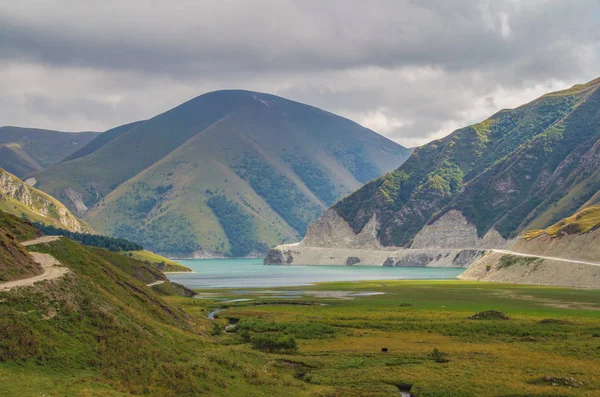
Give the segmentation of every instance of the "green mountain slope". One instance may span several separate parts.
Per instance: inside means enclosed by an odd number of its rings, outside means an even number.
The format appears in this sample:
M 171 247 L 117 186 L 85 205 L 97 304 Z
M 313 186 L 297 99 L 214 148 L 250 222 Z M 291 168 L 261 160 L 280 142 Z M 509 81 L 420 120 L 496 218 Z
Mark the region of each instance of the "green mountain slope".
M 0 168 L 0 210 L 35 221 L 76 232 L 89 232 L 89 227 L 83 222 L 76 217 L 60 202 L 49 195 L 41 191 L 26 184 L 14 175 Z
M 161 273 L 139 261 L 102 249 L 83 246 L 65 238 L 43 244 L 19 248 L 19 253 L 3 244 L 3 237 L 10 235 L 14 245 L 35 236 L 35 231 L 29 223 L 0 211 L 0 259 L 10 258 L 12 269 L 27 268 L 19 257 L 28 255 L 27 250 L 48 254 L 57 259 L 69 271 L 61 278 L 37 282 L 32 286 L 0 290 L 0 395 L 27 397 L 42 396 L 163 396 L 167 397 L 288 395 L 306 396 L 310 394 L 303 381 L 294 379 L 295 369 L 289 365 L 275 366 L 266 374 L 264 369 L 273 365 L 273 356 L 231 342 L 215 343 L 227 336 L 220 331 L 224 320 L 206 320 L 206 304 L 199 300 L 165 295 L 187 295 L 190 291 L 167 282 L 151 287 L 146 284 L 165 278 Z M 0 270 L 5 262 L 0 260 Z
M 241 256 L 265 251 L 268 246 L 296 239 L 330 205 L 362 184 L 396 167 L 404 161 L 411 151 L 353 122 L 316 108 L 267 94 L 233 90 L 205 94 L 154 118 L 115 130 L 107 138 L 99 137 L 91 150 L 84 148 L 85 155 L 56 165 L 34 175 L 39 182 L 39 188 L 58 198 L 85 218 L 99 232 L 133 240 L 156 252 L 185 256 L 207 252 Z
M 549 94 L 513 110 L 503 110 L 483 122 L 458 130 L 446 137 L 416 149 L 412 155 L 400 168 L 366 185 L 334 206 L 335 211 L 358 233 L 375 216 L 378 223 L 377 238 L 384 246 L 410 246 L 415 235 L 425 225 L 433 222 L 452 210 L 460 211 L 471 224 L 475 225 L 480 237 L 494 229 L 507 239 L 524 230 L 544 228 L 573 213 L 588 201 L 593 201 L 600 185 L 600 78 L 587 84 L 575 86 L 567 90 Z
M 49 130 L 6 126 L 0 128 L 0 167 L 5 169 L 19 177 L 23 177 L 29 173 L 36 171 L 57 163 L 92 141 L 99 133 L 91 132 L 71 133 Z

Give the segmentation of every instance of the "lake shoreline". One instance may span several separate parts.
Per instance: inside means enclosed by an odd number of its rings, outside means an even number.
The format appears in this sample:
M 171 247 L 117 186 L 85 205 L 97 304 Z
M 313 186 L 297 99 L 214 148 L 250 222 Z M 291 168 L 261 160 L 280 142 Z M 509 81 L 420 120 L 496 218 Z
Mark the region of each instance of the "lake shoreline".
M 194 273 L 175 273 L 167 274 L 169 280 L 191 289 L 214 288 L 254 288 L 277 287 L 294 287 L 309 286 L 325 282 L 351 282 L 381 280 L 454 280 L 465 270 L 460 268 L 389 267 L 356 265 L 352 266 L 306 266 L 302 265 L 268 266 L 264 265 L 261 259 L 243 258 L 220 259 L 199 259 L 182 261 L 183 265 L 194 270 Z

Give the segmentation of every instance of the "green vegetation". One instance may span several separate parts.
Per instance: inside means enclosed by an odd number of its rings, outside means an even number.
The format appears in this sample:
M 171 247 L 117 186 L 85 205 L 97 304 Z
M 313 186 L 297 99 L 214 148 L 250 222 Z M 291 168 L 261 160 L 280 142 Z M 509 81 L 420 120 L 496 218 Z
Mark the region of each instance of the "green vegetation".
M 369 183 L 333 206 L 357 233 L 375 214 L 380 224 L 379 238 L 383 245 L 408 246 L 417 232 L 427 223 L 454 209 L 463 213 L 475 225 L 480 236 L 495 227 L 503 237 L 513 237 L 521 231 L 540 225 L 547 226 L 572 213 L 594 197 L 600 184 L 600 174 L 597 153 L 600 136 L 600 117 L 597 111 L 600 103 L 600 80 L 596 80 L 575 89 L 545 96 L 513 110 L 503 110 L 481 123 L 458 130 L 446 137 L 416 149 L 411 156 L 400 168 Z
M 571 216 L 560 221 L 544 230 L 534 230 L 525 232 L 521 235 L 527 240 L 530 240 L 545 234 L 554 238 L 559 237 L 565 234 L 575 234 L 586 233 L 599 227 L 600 227 L 600 206 L 592 206 L 582 210 Z
M 174 261 L 162 256 L 146 250 L 140 251 L 134 251 L 124 252 L 122 253 L 134 259 L 150 264 L 163 272 L 190 272 L 190 269 Z
M 500 259 L 500 264 L 499 262 L 498 270 L 516 265 L 529 266 L 537 262 L 542 261 L 538 258 L 532 257 L 527 257 L 512 255 L 503 255 Z
M 306 394 L 324 396 L 395 396 L 400 389 L 418 397 L 447 396 L 595 396 L 600 388 L 596 373 L 600 368 L 599 329 L 600 311 L 600 291 L 454 281 L 387 281 L 383 284 L 379 281 L 330 283 L 307 287 L 269 288 L 271 299 L 261 290 L 215 290 L 197 291 L 205 298 L 194 301 L 168 297 L 170 302 L 181 305 L 189 313 L 204 313 L 222 305 L 221 300 L 247 298 L 253 300 L 229 304 L 209 326 L 219 323 L 218 345 L 223 349 L 256 350 L 268 352 L 271 360 L 265 371 L 269 372 L 284 368 L 304 385 Z M 381 292 L 385 294 L 345 299 L 335 299 L 337 291 L 352 292 Z M 304 297 L 282 300 L 276 296 L 299 289 L 308 292 Z M 575 379 L 564 386 L 554 386 L 544 378 Z M 290 389 L 280 395 L 302 395 L 299 389 Z M 283 341 L 294 339 L 296 347 L 285 348 Z M 316 332 L 301 331 L 304 327 L 324 327 Z M 221 332 L 227 323 L 234 327 L 231 331 Z M 250 390 L 261 390 L 258 384 Z
M 300 288 L 308 294 L 285 300 L 278 296 L 299 288 L 281 288 L 269 291 L 212 290 L 200 291 L 203 300 L 181 297 L 166 282 L 150 289 L 144 285 L 162 276 L 158 270 L 122 254 L 81 245 L 65 238 L 29 248 L 53 256 L 71 270 L 64 278 L 0 293 L 0 395 L 38 396 L 45 395 L 122 397 L 132 395 L 189 396 L 201 395 L 222 396 L 389 396 L 405 390 L 417 397 L 448 396 L 538 396 L 549 395 L 594 397 L 599 389 L 600 351 L 599 347 L 600 291 L 451 281 L 384 281 L 330 283 Z M 34 238 L 36 231 L 31 225 L 7 214 L 0 223 L 22 238 Z M 222 310 L 213 321 L 205 315 L 218 307 Z M 361 292 L 380 292 L 384 294 L 348 297 Z M 473 312 L 485 317 L 486 321 L 472 321 Z M 250 298 L 246 301 L 227 302 L 223 300 Z M 8 253 L 0 244 L 0 253 Z
M 311 191 L 321 200 L 327 205 L 332 205 L 339 197 L 334 186 L 332 185 L 330 177 L 307 157 L 298 158 L 287 154 L 284 159 L 287 163 L 291 164 L 293 170 L 302 180 Z M 375 177 L 379 176 L 378 171 Z
M 145 248 L 139 244 L 123 239 L 115 238 L 99 235 L 73 232 L 52 226 L 39 223 L 34 223 L 35 226 L 46 235 L 56 235 L 65 236 L 72 240 L 85 245 L 93 246 L 107 249 L 114 252 L 125 251 L 141 251 Z
M 338 161 L 346 167 L 354 176 L 359 182 L 364 183 L 368 182 L 381 175 L 380 170 L 368 158 L 368 156 L 362 144 L 355 144 L 344 150 L 336 147 L 330 148 L 330 149 Z
M 288 337 L 277 337 L 270 335 L 258 335 L 251 338 L 251 342 L 252 348 L 266 352 L 271 353 L 277 353 L 290 354 L 298 350 L 297 345 L 295 339 Z
M 235 257 L 242 257 L 248 254 L 253 250 L 257 248 L 257 238 L 256 229 L 251 217 L 244 212 L 238 204 L 230 200 L 223 194 L 211 196 L 207 201 L 207 204 L 215 214 L 226 234 L 231 246 L 229 254 Z
M 247 180 L 255 191 L 295 230 L 300 234 L 303 235 L 311 222 L 316 219 L 323 209 L 313 203 L 287 178 L 283 175 L 277 172 L 272 166 L 260 161 L 251 155 L 245 154 L 238 166 L 234 167 L 237 174 L 242 179 Z

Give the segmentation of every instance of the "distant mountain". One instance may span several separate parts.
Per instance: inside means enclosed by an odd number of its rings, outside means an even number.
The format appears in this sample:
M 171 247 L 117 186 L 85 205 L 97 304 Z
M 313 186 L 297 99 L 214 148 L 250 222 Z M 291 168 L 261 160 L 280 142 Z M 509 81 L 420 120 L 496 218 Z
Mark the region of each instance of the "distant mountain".
M 72 133 L 48 130 L 5 126 L 0 128 L 0 167 L 20 177 L 57 163 L 92 141 L 100 133 L 89 132 Z
M 75 232 L 90 232 L 89 228 L 85 223 L 78 219 L 61 203 L 49 195 L 34 188 L 28 185 L 12 174 L 0 168 L 0 210 L 4 211 L 8 213 L 34 221 Z
M 153 251 L 178 256 L 224 254 L 239 256 L 262 252 L 269 246 L 299 238 L 310 223 L 330 205 L 368 181 L 396 168 L 407 158 L 411 151 L 349 120 L 313 107 L 271 95 L 248 91 L 228 90 L 205 94 L 151 119 L 110 130 L 61 163 L 35 174 L 39 188 L 55 196 L 85 219 L 99 232 L 136 241 Z
M 600 202 L 600 78 L 588 83 L 545 95 L 527 104 L 512 110 L 502 110 L 483 122 L 457 130 L 448 136 L 417 148 L 406 162 L 397 169 L 369 183 L 337 203 L 310 227 L 300 247 L 361 248 L 379 250 L 383 247 L 399 247 L 417 249 L 455 249 L 496 248 L 504 246 L 521 232 L 532 229 L 543 229 L 589 205 Z M 273 252 L 272 257 L 281 258 L 289 249 L 284 246 Z M 290 254 L 286 261 L 293 262 L 295 258 Z M 297 255 L 301 255 L 300 248 L 295 248 Z

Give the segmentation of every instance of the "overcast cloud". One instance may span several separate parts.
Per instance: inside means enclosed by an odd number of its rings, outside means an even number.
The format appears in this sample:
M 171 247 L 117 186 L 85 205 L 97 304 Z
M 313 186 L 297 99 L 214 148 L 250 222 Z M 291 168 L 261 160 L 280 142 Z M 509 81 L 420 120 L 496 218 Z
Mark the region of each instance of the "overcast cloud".
M 562 89 L 600 76 L 600 2 L 596 0 L 499 0 L 479 1 L 413 0 L 365 1 L 333 0 L 211 1 L 113 0 L 97 1 L 0 0 L 0 124 L 67 130 L 104 130 L 121 124 L 154 116 L 204 92 L 231 87 L 272 93 L 310 104 L 346 116 L 406 146 L 415 146 L 443 136 L 460 127 L 483 119 L 502 108 L 517 106 L 551 90 Z

